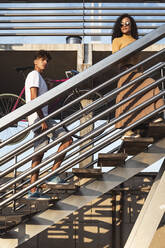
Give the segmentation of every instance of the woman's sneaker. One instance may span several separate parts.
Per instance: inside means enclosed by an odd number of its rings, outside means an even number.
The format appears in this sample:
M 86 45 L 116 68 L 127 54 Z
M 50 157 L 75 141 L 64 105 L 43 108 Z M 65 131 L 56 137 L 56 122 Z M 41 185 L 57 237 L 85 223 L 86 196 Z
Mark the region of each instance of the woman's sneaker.
M 140 138 L 141 137 L 139 133 L 136 133 L 131 130 L 130 130 L 125 133 L 124 134 L 121 138 L 123 140 L 126 138 Z
M 158 118 L 152 121 L 152 123 L 158 123 L 163 122 L 163 118 L 161 117 Z
M 29 193 L 28 191 L 28 195 L 27 199 L 32 200 L 50 200 L 51 198 L 47 195 L 43 195 L 37 191 L 34 192 L 34 193 L 30 191 Z

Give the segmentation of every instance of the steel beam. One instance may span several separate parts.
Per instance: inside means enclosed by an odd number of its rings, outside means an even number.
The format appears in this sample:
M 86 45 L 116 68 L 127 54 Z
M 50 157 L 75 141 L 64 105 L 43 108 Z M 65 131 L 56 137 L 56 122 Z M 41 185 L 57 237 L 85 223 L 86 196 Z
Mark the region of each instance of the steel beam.
M 115 3 L 144 3 L 145 1 L 140 0 L 136 1 L 138 0 L 126 0 L 120 1 L 122 0 L 115 0 Z M 86 3 L 92 3 L 90 2 L 98 3 L 96 2 L 103 3 L 114 3 L 114 0 L 85 0 Z M 41 0 L 22 0 L 21 3 L 41 3 Z M 20 3 L 20 0 L 4 0 L 3 3 Z M 75 0 L 69 1 L 71 0 L 65 0 L 65 3 L 82 3 L 82 0 Z M 152 3 L 165 3 L 165 0 L 151 0 L 148 2 Z M 50 3 L 61 3 L 61 0 L 48 0 L 45 2 Z M 149 1 L 146 1 L 147 2 Z
M 78 19 L 32 19 L 34 20 L 28 19 L 14 19 L 10 20 L 5 18 L 0 20 L 0 23 L 6 23 L 10 24 L 15 23 L 67 23 L 82 23 L 80 22 L 84 21 L 84 23 L 91 23 L 91 19 L 85 19 L 83 20 L 82 18 Z M 114 19 L 94 19 L 93 18 L 92 23 L 114 23 Z M 150 19 L 139 19 L 135 21 L 137 22 L 135 23 L 150 23 L 154 21 Z M 156 19 L 155 18 L 154 23 L 164 23 L 165 21 L 164 19 Z M 149 26 L 152 27 L 153 29 L 153 26 Z M 138 27 L 139 29 L 139 26 Z
M 165 180 L 165 160 L 164 160 L 161 168 L 158 174 L 146 200 L 135 224 L 125 245 L 124 248 L 140 248 L 138 247 L 148 248 L 151 242 L 155 232 L 158 226 L 165 211 L 165 200 L 164 196 Z
M 80 12 L 80 13 L 73 12 L 71 13 L 51 13 L 53 12 L 49 13 L 40 12 L 42 13 L 37 13 L 34 11 L 35 12 L 25 13 L 6 13 L 0 13 L 0 17 L 22 17 L 27 16 L 25 17 L 46 16 L 46 17 L 53 16 L 67 16 L 71 17 L 78 16 L 111 16 L 120 16 L 121 14 L 121 12 L 117 12 L 109 13 L 111 12 L 103 13 L 92 13 L 92 14 L 87 12 L 87 13 Z M 132 16 L 163 16 L 164 18 L 164 13 L 156 13 L 152 12 L 148 13 L 141 13 L 137 12 L 132 14 L 134 15 Z M 91 21 L 92 23 L 92 20 Z
M 165 7 L 161 6 L 147 6 L 149 7 L 143 6 L 135 6 L 137 7 L 130 6 L 132 7 L 128 6 L 127 5 L 127 9 L 125 6 L 120 6 L 102 7 L 95 7 L 85 6 L 85 8 L 81 5 L 78 7 L 74 6 L 66 7 L 53 7 L 55 6 L 47 7 L 40 7 L 42 6 L 36 7 L 27 7 L 29 6 L 23 7 L 8 7 L 10 6 L 4 7 L 0 6 L 0 11 L 3 10 L 12 11 L 19 10 L 23 11 L 30 10 L 52 10 L 50 11 L 57 10 L 91 10 L 126 10 L 124 9 L 131 10 L 165 10 Z

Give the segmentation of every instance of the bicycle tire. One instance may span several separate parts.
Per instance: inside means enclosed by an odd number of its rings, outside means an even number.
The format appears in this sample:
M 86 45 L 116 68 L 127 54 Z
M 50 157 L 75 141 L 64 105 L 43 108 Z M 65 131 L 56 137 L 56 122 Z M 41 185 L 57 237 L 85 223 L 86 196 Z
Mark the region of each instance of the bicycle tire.
M 79 101 L 78 103 L 74 104 L 68 111 L 68 109 L 63 111 L 61 114 L 61 120 L 63 120 L 69 116 L 75 113 L 81 109 L 82 109 L 82 106 Z M 63 105 L 64 106 L 71 102 L 72 101 L 78 98 L 78 96 L 83 95 L 91 90 L 85 89 L 86 90 L 81 89 L 83 90 L 78 90 L 79 94 L 80 95 L 77 95 L 73 92 L 64 100 Z M 90 94 L 89 99 L 96 100 L 102 97 L 102 95 L 100 93 L 96 92 L 91 94 L 93 95 L 91 96 Z M 64 128 L 67 132 L 72 130 L 73 129 L 72 125 L 73 125 L 77 126 L 81 124 L 79 123 L 75 123 L 74 121 L 74 124 L 68 125 L 67 126 L 65 125 L 63 126 Z M 103 111 L 103 107 L 98 107 L 100 108 L 93 110 L 95 111 L 91 113 L 94 115 L 96 115 Z M 78 139 L 82 138 L 81 134 L 79 132 L 78 134 L 75 134 L 72 136 Z M 109 119 L 107 116 L 104 121 L 109 121 Z M 104 105 L 104 110 L 106 107 L 104 103 Z M 96 122 L 95 125 L 97 126 Z M 101 134 L 102 132 L 98 133 Z M 80 120 L 79 121 L 80 123 Z
M 17 100 L 19 99 L 18 103 L 16 107 L 17 108 L 22 106 L 25 104 L 25 100 L 17 95 L 8 93 L 3 93 L 5 94 L 0 94 L 0 118 L 1 118 L 10 113 L 13 111 L 14 111 L 13 108 Z M 10 127 L 1 132 L 0 133 L 0 138 L 1 142 L 5 141 L 11 137 L 15 134 L 21 131 L 27 127 L 27 120 L 25 126 L 25 119 L 23 122 L 23 120 L 16 123 Z M 27 132 L 23 134 L 16 139 L 15 139 L 11 142 L 8 144 L 12 145 L 16 144 L 20 142 L 24 139 L 26 138 L 29 133 L 30 132 Z

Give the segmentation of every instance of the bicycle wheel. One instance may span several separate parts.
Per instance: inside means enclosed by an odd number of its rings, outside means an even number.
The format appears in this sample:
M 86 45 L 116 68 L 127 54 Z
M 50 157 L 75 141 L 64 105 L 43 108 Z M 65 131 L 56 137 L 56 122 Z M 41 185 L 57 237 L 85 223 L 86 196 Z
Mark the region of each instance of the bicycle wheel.
M 103 96 L 102 95 L 96 92 L 89 95 L 88 98 L 84 98 L 84 99 L 77 103 L 72 105 L 69 109 L 67 109 L 61 113 L 61 120 L 63 120 L 69 116 L 73 114 L 82 109 L 93 102 L 101 98 Z M 105 110 L 108 106 L 105 102 L 104 106 L 100 106 L 91 112 L 86 114 L 83 114 L 81 118 L 79 120 L 75 120 L 72 124 L 68 125 L 64 125 L 64 127 L 66 131 L 70 131 L 84 122 L 97 115 Z M 91 124 L 86 128 L 84 130 L 73 135 L 74 137 L 79 139 L 83 137 L 87 132 L 89 132 L 103 124 L 109 120 L 108 115 L 100 120 L 96 121 L 93 125 Z M 64 100 L 63 105 L 64 106 L 76 99 L 80 96 L 90 91 L 87 89 L 85 90 L 77 90 L 73 92 Z M 100 134 L 103 132 L 99 133 Z
M 1 118 L 9 113 L 13 111 L 13 108 L 15 105 L 16 104 L 16 108 L 20 107 L 25 104 L 25 100 L 14 94 L 9 94 L 5 93 L 7 94 L 0 94 L 0 118 Z M 1 132 L 0 133 L 0 140 L 1 142 L 5 141 L 14 135 L 26 128 L 28 124 L 26 120 L 22 120 L 18 122 L 13 124 L 11 127 L 9 127 Z M 28 134 L 30 132 L 27 132 L 23 134 L 16 139 L 15 139 L 9 144 L 11 145 L 15 144 L 19 142 L 25 138 Z M 16 103 L 16 101 L 18 101 L 17 104 Z

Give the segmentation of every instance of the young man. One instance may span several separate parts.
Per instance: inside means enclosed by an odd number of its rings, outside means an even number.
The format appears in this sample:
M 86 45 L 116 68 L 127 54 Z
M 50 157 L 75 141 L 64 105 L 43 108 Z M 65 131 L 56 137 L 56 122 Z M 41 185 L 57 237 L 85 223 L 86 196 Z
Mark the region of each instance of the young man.
M 51 57 L 47 51 L 41 50 L 37 52 L 34 58 L 34 70 L 30 72 L 27 76 L 25 83 L 25 91 L 26 103 L 34 99 L 48 91 L 48 89 L 45 81 L 41 75 L 48 65 L 48 63 L 51 59 Z M 35 142 L 34 143 L 34 150 L 36 151 L 43 147 L 47 145 L 49 141 L 49 135 L 54 141 L 58 137 L 62 136 L 66 133 L 63 128 L 59 128 L 47 136 L 45 136 Z M 29 116 L 28 117 L 29 126 L 36 122 L 48 115 L 48 106 L 44 106 L 43 108 L 38 110 Z M 42 121 L 40 128 L 39 126 L 33 129 L 34 137 L 38 136 L 40 134 L 57 123 L 53 119 L 47 121 Z M 48 198 L 48 196 L 42 196 L 37 190 L 34 186 L 29 193 L 29 198 L 36 198 L 41 199 Z M 36 167 L 37 165 L 41 163 L 44 153 L 41 153 L 33 157 L 32 162 L 32 168 Z M 64 140 L 60 146 L 59 145 L 58 152 L 63 150 L 72 144 L 72 139 L 70 136 L 68 139 Z M 65 156 L 63 155 L 55 161 L 52 170 L 57 169 L 61 164 Z M 39 171 L 35 171 L 31 176 L 31 184 L 38 180 Z M 60 183 L 60 178 L 55 176 L 51 177 L 47 183 Z

